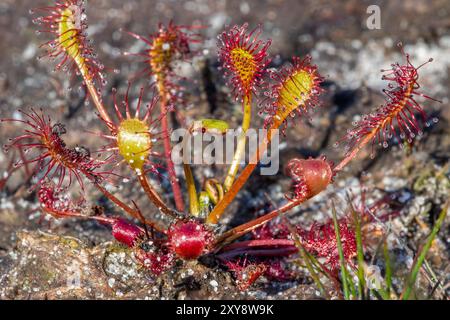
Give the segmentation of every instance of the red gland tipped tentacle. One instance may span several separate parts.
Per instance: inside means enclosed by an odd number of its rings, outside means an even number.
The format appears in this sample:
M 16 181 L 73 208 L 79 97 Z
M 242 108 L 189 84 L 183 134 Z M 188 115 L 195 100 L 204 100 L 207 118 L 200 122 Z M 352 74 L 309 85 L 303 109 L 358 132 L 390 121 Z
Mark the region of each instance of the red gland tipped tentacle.
M 314 223 L 308 231 L 300 227 L 297 227 L 297 231 L 301 238 L 302 244 L 308 252 L 312 253 L 325 260 L 323 264 L 333 273 L 338 272 L 340 266 L 338 250 L 334 226 L 332 220 L 324 224 L 320 224 Z M 347 263 L 352 263 L 352 259 L 356 256 L 356 240 L 355 231 L 349 227 L 349 222 L 345 219 L 339 219 L 338 224 L 344 256 Z
M 155 276 L 157 276 L 172 267 L 175 261 L 175 255 L 167 247 L 163 246 L 157 246 L 153 244 L 149 244 L 144 242 L 141 246 L 135 248 L 134 254 L 136 259 L 147 269 Z
M 143 42 L 148 46 L 143 52 L 137 53 L 125 53 L 126 55 L 144 57 L 145 68 L 138 73 L 135 77 L 142 75 L 150 76 L 154 76 L 161 95 L 165 95 L 164 99 L 168 99 L 167 104 L 177 102 L 181 97 L 172 93 L 176 92 L 179 93 L 184 89 L 178 83 L 181 78 L 176 72 L 174 63 L 177 61 L 187 61 L 197 53 L 192 50 L 191 45 L 202 41 L 200 35 L 193 30 L 204 28 L 201 26 L 189 26 L 175 25 L 172 21 L 167 25 L 159 24 L 158 31 L 147 37 L 141 36 L 131 32 L 126 32 L 136 39 Z
M 240 259 L 236 261 L 227 261 L 224 263 L 228 268 L 234 275 L 236 279 L 236 285 L 240 291 L 245 291 L 262 276 L 265 272 L 267 268 L 265 264 L 261 263 L 255 263 L 249 262 L 247 258 L 243 258 L 245 259 Z
M 252 31 L 248 33 L 248 24 L 246 23 L 240 26 L 236 25 L 222 33 L 218 38 L 219 58 L 225 71 L 225 76 L 229 78 L 229 82 L 233 89 L 233 93 L 236 99 L 250 96 L 255 89 L 262 84 L 266 66 L 271 62 L 268 56 L 267 51 L 271 43 L 271 39 L 264 42 L 258 38 L 262 31 L 261 24 Z
M 280 127 L 284 130 L 284 126 L 289 118 L 293 118 L 296 114 L 303 115 L 314 109 L 319 103 L 318 97 L 324 91 L 320 86 L 323 81 L 323 77 L 319 73 L 316 66 L 311 63 L 311 58 L 308 54 L 305 58 L 293 57 L 292 62 L 282 68 L 279 71 L 275 70 L 270 70 L 270 76 L 272 83 L 268 85 L 268 89 L 265 95 L 266 97 L 260 103 L 262 114 L 267 114 L 264 125 L 265 127 L 275 129 Z
M 90 44 L 90 40 L 87 37 L 87 28 L 88 28 L 85 4 L 85 0 L 58 0 L 53 6 L 44 8 L 37 8 L 32 11 L 48 14 L 33 19 L 33 22 L 43 28 L 36 33 L 42 32 L 54 35 L 54 39 L 48 41 L 40 46 L 47 50 L 43 56 L 53 60 L 60 59 L 54 70 L 70 71 L 74 74 L 81 74 L 86 82 L 96 82 L 100 87 L 106 83 L 101 72 L 103 71 L 104 67 L 96 58 L 96 54 Z

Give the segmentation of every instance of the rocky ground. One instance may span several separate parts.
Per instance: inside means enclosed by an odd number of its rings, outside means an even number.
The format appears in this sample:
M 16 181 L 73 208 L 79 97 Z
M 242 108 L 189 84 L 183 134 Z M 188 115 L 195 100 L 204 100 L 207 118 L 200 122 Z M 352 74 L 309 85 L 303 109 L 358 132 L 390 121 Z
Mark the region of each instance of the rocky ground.
M 450 193 L 449 167 L 450 145 L 449 125 L 450 117 L 448 94 L 450 61 L 450 2 L 443 0 L 425 1 L 370 1 L 381 7 L 381 30 L 368 30 L 366 24 L 368 3 L 364 1 L 286 1 L 280 0 L 250 1 L 126 1 L 90 1 L 88 5 L 89 32 L 105 66 L 121 70 L 117 75 L 110 72 L 104 94 L 106 103 L 111 103 L 111 87 L 125 89 L 127 79 L 142 68 L 135 60 L 121 55 L 123 51 L 139 51 L 143 46 L 119 30 L 123 28 L 141 34 L 154 33 L 158 22 L 172 19 L 179 24 L 198 22 L 210 26 L 204 32 L 206 40 L 193 64 L 182 65 L 182 73 L 197 80 L 186 83 L 185 105 L 177 111 L 187 123 L 198 117 L 224 118 L 233 126 L 239 126 L 241 107 L 232 101 L 217 66 L 215 38 L 224 25 L 247 22 L 253 25 L 264 23 L 264 36 L 273 40 L 270 52 L 275 57 L 272 67 L 281 66 L 290 56 L 310 53 L 326 79 L 321 107 L 312 114 L 312 120 L 289 126 L 286 137 L 280 146 L 281 166 L 291 158 L 324 155 L 337 162 L 343 155 L 343 149 L 333 147 L 355 120 L 384 101 L 380 90 L 385 86 L 379 70 L 403 59 L 395 43 L 402 41 L 414 64 L 418 65 L 432 57 L 434 61 L 420 70 L 422 91 L 443 102 L 421 101 L 431 119 L 438 119 L 410 149 L 402 150 L 395 143 L 387 150 L 378 150 L 373 160 L 365 149 L 348 169 L 335 178 L 335 183 L 321 195 L 289 214 L 290 221 L 308 226 L 314 221 L 325 221 L 330 215 L 329 199 L 334 198 L 340 212 L 345 212 L 345 191 L 360 193 L 360 180 L 370 189 L 367 195 L 369 202 L 387 194 L 398 199 L 401 214 L 390 223 L 393 235 L 392 247 L 399 270 L 410 266 L 415 253 L 432 226 Z M 0 192 L 0 299 L 68 299 L 72 298 L 149 299 L 247 298 L 252 299 L 320 299 L 319 292 L 303 270 L 295 267 L 296 277 L 289 282 L 275 283 L 262 279 L 246 292 L 237 291 L 232 274 L 208 261 L 183 263 L 158 278 L 153 277 L 136 263 L 131 252 L 113 241 L 108 229 L 95 223 L 64 220 L 41 219 L 34 194 L 27 193 L 23 172 L 16 172 Z M 84 92 L 64 74 L 51 72 L 52 62 L 35 60 L 45 37 L 36 35 L 28 10 L 49 1 L 5 1 L 0 4 L 0 52 L 0 117 L 17 116 L 17 109 L 32 106 L 42 107 L 56 120 L 66 124 L 69 133 L 64 137 L 69 145 L 98 146 L 98 141 L 85 130 L 102 129 L 90 105 L 84 102 Z M 223 220 L 224 228 L 249 220 L 270 201 L 281 204 L 291 181 L 281 172 L 275 176 L 255 176 L 227 212 Z M 450 274 L 448 268 L 450 249 L 450 220 L 448 217 L 427 259 L 441 285 L 432 298 L 441 298 L 450 292 Z M 134 187 L 131 179 L 117 191 L 124 197 L 135 199 L 148 218 L 155 218 L 157 209 L 149 206 L 145 197 Z M 89 186 L 85 193 L 87 202 L 104 205 L 108 212 L 119 213 Z M 195 167 L 197 179 L 223 174 L 223 168 Z M 9 124 L 0 126 L 1 145 L 21 129 Z M 11 155 L 0 152 L 0 169 L 5 170 Z M 81 272 L 81 283 L 71 283 L 72 273 Z M 424 276 L 419 285 L 425 290 L 431 285 Z M 169 197 L 167 180 L 158 187 Z M 258 127 L 262 122 L 255 111 L 253 126 Z M 79 191 L 75 187 L 71 194 L 77 195 Z

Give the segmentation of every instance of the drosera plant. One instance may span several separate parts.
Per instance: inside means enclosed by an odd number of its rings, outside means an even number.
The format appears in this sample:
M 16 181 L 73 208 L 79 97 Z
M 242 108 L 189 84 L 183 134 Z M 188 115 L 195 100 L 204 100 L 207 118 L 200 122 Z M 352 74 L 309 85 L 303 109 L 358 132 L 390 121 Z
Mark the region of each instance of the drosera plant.
M 145 43 L 149 47 L 140 53 L 134 53 L 126 52 L 125 55 L 137 56 L 143 59 L 144 69 L 139 73 L 153 78 L 160 98 L 160 111 L 162 116 L 160 120 L 162 130 L 168 132 L 170 128 L 169 113 L 174 105 L 180 104 L 180 96 L 182 92 L 182 88 L 179 83 L 181 79 L 176 73 L 174 69 L 174 63 L 180 60 L 185 61 L 191 58 L 194 54 L 191 48 L 192 43 L 200 43 L 200 35 L 193 30 L 204 28 L 201 26 L 182 26 L 176 25 L 171 21 L 166 28 L 164 24 L 159 24 L 158 31 L 148 37 L 144 37 L 131 32 L 127 32 L 135 38 Z M 167 160 L 167 167 L 176 207 L 178 211 L 184 211 L 184 202 L 178 179 L 175 173 L 174 165 L 171 158 L 171 144 L 169 135 L 165 135 L 163 139 L 164 145 L 164 154 Z
M 258 86 L 262 85 L 262 77 L 269 62 L 267 50 L 271 43 L 271 40 L 264 42 L 258 38 L 262 30 L 260 26 L 248 33 L 248 23 L 241 26 L 235 26 L 223 32 L 219 37 L 219 58 L 225 71 L 224 75 L 226 76 L 233 89 L 233 94 L 236 100 L 241 100 L 243 109 L 242 130 L 233 159 L 224 182 L 224 187 L 227 192 L 230 189 L 238 172 L 240 162 L 245 152 L 246 137 L 246 133 L 250 126 L 251 122 L 252 98 L 256 91 Z
M 336 166 L 324 157 L 290 160 L 285 173 L 292 178 L 292 191 L 286 193 L 286 202 L 268 213 L 224 232 L 218 227 L 221 217 L 250 177 L 274 136 L 285 129 L 296 115 L 311 117 L 314 109 L 320 105 L 323 78 L 309 56 L 295 58 L 279 70 L 268 70 L 270 40 L 261 40 L 262 25 L 250 31 L 247 24 L 227 28 L 218 38 L 219 57 L 235 98 L 242 102 L 243 118 L 238 144 L 225 176 L 209 178 L 198 193 L 194 176 L 188 163 L 183 163 L 185 189 L 176 173 L 171 157 L 169 113 L 179 105 L 178 95 L 181 88 L 177 82 L 175 62 L 190 58 L 190 44 L 200 40 L 195 30 L 203 27 L 178 26 L 172 22 L 166 26 L 161 24 L 156 33 L 147 38 L 130 32 L 133 37 L 146 43 L 148 47 L 143 53 L 133 54 L 144 58 L 146 67 L 143 73 L 155 80 L 154 97 L 149 104 L 144 103 L 144 88 L 140 89 L 136 107 L 129 103 L 130 83 L 122 103 L 117 101 L 116 88 L 111 93 L 113 106 L 106 106 L 101 94 L 107 69 L 100 63 L 87 35 L 86 2 L 82 0 L 58 0 L 50 6 L 33 9 L 34 21 L 40 27 L 38 33 L 50 34 L 51 39 L 44 43 L 45 56 L 57 62 L 55 68 L 80 77 L 95 107 L 105 132 L 95 134 L 109 142 L 99 149 L 99 157 L 95 157 L 84 147 L 68 147 L 63 139 L 65 126 L 48 117 L 44 111 L 23 112 L 25 120 L 2 119 L 2 123 L 19 123 L 27 127 L 23 134 L 11 139 L 5 148 L 18 150 L 20 155 L 34 153 L 34 158 L 22 158 L 14 165 L 15 169 L 23 167 L 36 175 L 33 186 L 43 212 L 57 219 L 66 218 L 94 220 L 111 228 L 113 237 L 122 244 L 132 249 L 137 260 L 155 276 L 174 266 L 177 260 L 195 260 L 208 253 L 235 274 L 239 289 L 246 290 L 261 276 L 281 282 L 291 277 L 285 257 L 300 256 L 324 295 L 328 296 L 320 282 L 320 274 L 329 275 L 339 289 L 342 283 L 344 298 L 350 298 L 354 288 L 362 288 L 363 280 L 358 268 L 359 286 L 350 281 L 347 266 L 360 268 L 362 263 L 360 221 L 356 214 L 353 220 L 337 220 L 334 214 L 333 224 L 315 226 L 308 232 L 300 226 L 292 226 L 284 214 L 324 191 L 367 143 L 386 145 L 392 139 L 409 143 L 422 132 L 416 113 L 428 124 L 425 112 L 415 97 L 435 100 L 419 92 L 419 67 L 414 67 L 409 56 L 402 51 L 406 64 L 394 64 L 384 77 L 389 83 L 385 93 L 387 102 L 374 113 L 362 118 L 344 138 L 349 147 L 343 159 Z M 106 183 L 119 183 L 114 168 L 122 162 L 135 177 L 148 199 L 169 221 L 169 226 L 162 226 L 159 221 L 150 221 L 131 199 L 122 200 L 108 190 Z M 67 187 L 72 184 L 73 176 L 82 188 L 86 179 L 133 220 L 129 220 L 97 210 L 93 215 L 90 206 L 83 201 L 74 201 L 64 194 Z M 249 162 L 241 171 L 240 163 L 245 151 L 245 133 L 251 126 L 251 116 L 255 99 L 259 100 L 260 110 L 265 118 L 264 125 L 267 133 Z M 158 140 L 163 142 L 164 154 L 175 207 L 167 200 L 169 193 L 159 194 L 149 178 L 149 173 L 158 173 L 159 169 L 150 159 L 158 154 L 154 148 Z M 222 134 L 230 127 L 225 120 L 204 118 L 194 122 L 187 130 Z M 412 287 L 427 249 L 426 245 L 408 282 Z M 183 189 L 188 192 L 189 210 L 184 207 Z M 159 106 L 159 117 L 153 118 L 155 106 Z M 328 259 L 322 264 L 314 255 Z M 318 236 L 325 233 L 327 242 Z M 403 298 L 411 293 L 406 289 Z M 246 240 L 238 240 L 246 234 Z

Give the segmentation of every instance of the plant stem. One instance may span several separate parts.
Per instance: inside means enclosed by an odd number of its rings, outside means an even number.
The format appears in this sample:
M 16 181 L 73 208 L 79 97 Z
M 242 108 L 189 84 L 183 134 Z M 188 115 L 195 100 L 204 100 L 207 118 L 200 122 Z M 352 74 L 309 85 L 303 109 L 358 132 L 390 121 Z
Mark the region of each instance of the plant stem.
M 434 225 L 432 230 L 428 238 L 420 252 L 417 256 L 414 263 L 410 273 L 407 278 L 407 280 L 405 284 L 405 288 L 401 296 L 401 299 L 408 300 L 413 290 L 417 277 L 419 271 L 425 259 L 428 252 L 431 247 L 432 243 L 440 229 L 448 212 L 449 203 L 448 200 Z
M 112 121 L 109 115 L 106 110 L 105 106 L 103 105 L 101 97 L 98 94 L 97 90 L 92 81 L 88 78 L 86 76 L 83 71 L 81 73 L 83 77 L 90 96 L 99 113 L 101 118 L 108 124 L 108 128 L 111 130 Z M 79 69 L 82 70 L 82 68 Z
M 244 112 L 242 124 L 242 131 L 238 141 L 236 151 L 234 155 L 233 160 L 229 168 L 224 184 L 225 191 L 228 191 L 232 186 L 239 168 L 242 158 L 245 154 L 246 138 L 246 133 L 250 126 L 251 118 L 251 93 L 244 96 L 243 101 L 243 110 Z
M 332 211 L 334 227 L 338 251 L 341 270 L 344 296 L 345 299 L 348 300 L 350 299 L 349 284 L 348 280 L 349 277 L 344 255 L 343 250 L 340 233 L 339 224 L 337 218 L 336 210 L 333 202 L 332 204 Z
M 131 216 L 136 219 L 137 219 L 142 223 L 152 227 L 153 228 L 157 231 L 162 233 L 164 229 L 160 227 L 155 223 L 142 218 L 137 210 L 133 209 L 109 192 L 100 185 L 99 184 L 95 184 L 95 185 L 107 198 L 118 206 Z
M 214 208 L 207 218 L 208 223 L 216 224 L 224 211 L 233 200 L 246 182 L 256 167 L 262 155 L 266 150 L 273 137 L 276 130 L 278 129 L 282 122 L 278 121 L 270 128 L 266 139 L 263 140 L 258 147 L 257 151 L 253 156 L 249 164 L 245 167 L 232 186 L 228 188 L 228 191 L 223 198 Z M 358 153 L 374 136 L 378 130 L 374 130 L 365 137 L 333 170 L 336 172 L 342 170 Z
M 297 253 L 297 249 L 295 245 L 294 241 L 287 239 L 258 239 L 256 240 L 251 240 L 234 243 L 227 246 L 223 247 L 221 251 L 218 255 L 220 258 L 224 258 L 228 259 L 235 256 L 247 255 L 260 256 L 288 256 Z
M 224 247 L 223 247 L 221 251 L 229 251 L 239 249 L 246 249 L 252 247 L 269 247 L 273 246 L 288 247 L 294 246 L 294 242 L 292 240 L 286 239 L 259 239 L 255 240 L 251 240 L 243 241 L 231 244 Z
M 233 200 L 246 182 L 256 167 L 261 157 L 266 150 L 272 138 L 277 130 L 275 129 L 269 129 L 269 131 L 266 139 L 261 142 L 256 152 L 253 156 L 250 162 L 244 169 L 238 177 L 232 186 L 224 196 L 214 208 L 207 218 L 208 223 L 216 224 L 224 211 Z
M 224 211 L 233 200 L 246 182 L 256 167 L 262 155 L 266 150 L 280 124 L 278 123 L 271 128 L 270 128 L 266 139 L 263 140 L 258 147 L 256 154 L 254 154 L 252 160 L 247 165 L 223 198 L 214 208 L 207 218 L 207 222 L 210 223 L 216 224 Z M 368 135 L 332 170 L 336 172 L 342 170 L 357 154 L 373 137 L 377 133 L 374 131 Z
M 183 212 L 184 210 L 184 204 L 180 186 L 177 179 L 174 167 L 174 164 L 171 157 L 171 146 L 169 132 L 169 121 L 167 103 L 167 99 L 168 95 L 165 89 L 164 82 L 159 80 L 158 87 L 161 99 L 160 101 L 161 119 L 161 126 L 162 132 L 167 133 L 163 135 L 164 152 L 167 163 L 169 178 L 172 189 L 174 195 L 175 205 L 178 211 Z
M 372 140 L 372 139 L 377 132 L 378 131 L 374 130 L 369 134 L 358 144 L 353 148 L 351 152 L 347 154 L 344 158 L 333 170 L 336 172 L 340 171 L 352 160 L 367 143 Z
M 196 217 L 198 216 L 200 212 L 200 208 L 198 198 L 197 190 L 196 190 L 194 178 L 189 164 L 183 164 L 183 165 L 188 193 L 189 199 L 190 214 Z
M 133 217 L 140 220 L 140 216 L 138 210 L 133 209 L 104 188 L 103 186 L 92 178 L 89 177 L 91 176 L 87 173 L 89 172 L 82 171 L 85 177 L 94 184 L 95 187 L 107 197 L 107 198 Z
M 94 184 L 98 190 L 102 192 L 107 198 L 118 206 L 133 217 L 133 218 L 140 219 L 140 218 L 139 214 L 137 210 L 133 209 L 115 196 L 105 189 L 104 187 L 97 183 L 94 183 Z
M 350 208 L 352 212 L 353 218 L 355 225 L 355 230 L 357 250 L 357 254 L 358 268 L 357 273 L 359 282 L 358 285 L 358 291 L 360 299 L 364 300 L 365 292 L 365 288 L 364 265 L 364 255 L 362 241 L 361 226 L 361 222 L 360 217 L 352 205 L 349 195 L 347 198 L 350 205 Z
M 298 252 L 298 249 L 294 246 L 289 247 L 271 248 L 262 248 L 258 249 L 258 248 L 242 250 L 233 250 L 219 254 L 218 257 L 224 260 L 228 260 L 234 257 L 238 256 L 242 257 L 243 256 L 257 256 L 270 257 L 270 258 L 278 256 L 289 256 Z
M 145 174 L 141 173 L 137 175 L 138 179 L 140 183 L 148 197 L 158 208 L 163 213 L 172 217 L 176 217 L 176 213 L 172 210 L 166 206 L 166 205 L 159 196 L 150 184 L 149 185 L 148 179 Z
M 391 290 L 392 286 L 392 270 L 388 247 L 386 239 L 385 239 L 383 243 L 383 252 L 385 263 L 385 269 L 386 269 L 385 273 L 386 291 L 390 299 Z
M 249 232 L 263 225 L 269 221 L 283 213 L 284 213 L 297 206 L 305 201 L 305 199 L 296 199 L 298 200 L 291 201 L 267 214 L 253 220 L 244 224 L 238 226 L 226 232 L 220 237 L 216 240 L 216 246 L 221 247 L 240 237 Z

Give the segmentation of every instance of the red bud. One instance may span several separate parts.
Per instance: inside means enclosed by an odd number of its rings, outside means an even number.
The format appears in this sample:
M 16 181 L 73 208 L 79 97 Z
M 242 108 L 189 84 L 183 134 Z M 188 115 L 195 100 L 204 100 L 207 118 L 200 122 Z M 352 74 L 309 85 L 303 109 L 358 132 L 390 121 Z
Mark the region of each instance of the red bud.
M 141 229 L 135 225 L 129 223 L 122 219 L 117 219 L 112 225 L 112 234 L 116 240 L 124 244 L 129 247 L 133 247 L 135 243 L 143 234 Z
M 329 163 L 324 158 L 314 159 L 301 159 L 295 158 L 290 160 L 286 167 L 287 176 L 288 175 L 294 179 L 294 190 L 295 198 L 303 198 L 308 199 L 326 189 L 326 187 L 332 182 L 333 172 Z
M 188 221 L 186 222 L 180 221 L 171 226 L 169 233 L 170 245 L 178 256 L 184 259 L 195 259 L 203 254 L 211 239 L 211 233 L 202 225 L 194 221 Z

